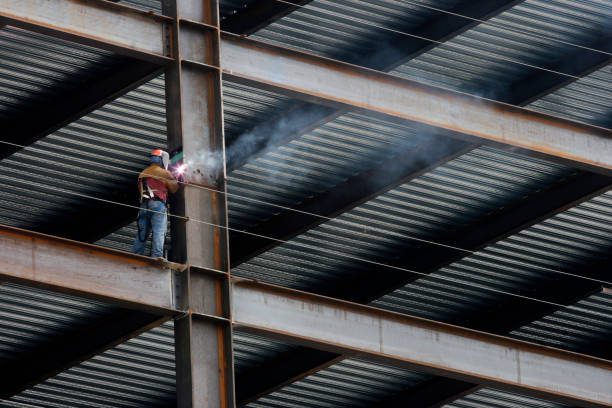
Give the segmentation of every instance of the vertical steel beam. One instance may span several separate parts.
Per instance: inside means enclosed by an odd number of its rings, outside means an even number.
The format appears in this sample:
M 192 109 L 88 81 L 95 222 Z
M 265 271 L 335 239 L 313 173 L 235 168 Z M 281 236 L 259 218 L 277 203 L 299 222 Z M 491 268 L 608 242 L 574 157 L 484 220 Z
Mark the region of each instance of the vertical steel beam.
M 181 280 L 182 286 L 179 302 L 189 312 L 175 321 L 175 343 L 177 394 L 177 408 L 234 407 L 233 365 L 231 337 L 231 322 L 229 318 L 229 276 L 225 273 L 194 267 L 190 267 Z
M 175 323 L 177 382 L 177 404 L 179 408 L 234 407 L 233 366 L 230 317 L 229 312 L 229 265 L 227 229 L 219 226 L 227 226 L 227 208 L 225 200 L 225 170 L 220 61 L 219 57 L 220 39 L 218 0 L 163 0 L 164 13 L 175 20 L 169 33 L 168 44 L 174 61 L 166 70 L 166 98 L 169 147 L 171 151 L 182 150 L 184 162 L 187 166 L 184 185 L 173 204 L 173 213 L 186 217 L 172 222 L 172 259 L 184 262 L 191 266 L 177 279 L 182 285 L 180 302 L 186 314 Z

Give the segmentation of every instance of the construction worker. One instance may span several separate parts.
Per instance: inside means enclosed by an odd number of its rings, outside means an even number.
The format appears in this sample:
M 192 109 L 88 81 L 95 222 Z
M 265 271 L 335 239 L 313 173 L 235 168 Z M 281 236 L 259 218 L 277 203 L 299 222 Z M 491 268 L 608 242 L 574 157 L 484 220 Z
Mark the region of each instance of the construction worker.
M 152 233 L 152 242 L 151 257 L 158 258 L 164 258 L 164 244 L 167 225 L 167 205 L 168 193 L 175 193 L 178 189 L 179 185 L 170 171 L 168 172 L 169 154 L 161 149 L 155 149 L 150 155 L 150 165 L 139 174 L 138 181 L 138 186 L 140 194 L 140 208 L 138 216 L 138 233 L 133 246 L 133 253 L 144 255 L 146 242 L 151 231 Z

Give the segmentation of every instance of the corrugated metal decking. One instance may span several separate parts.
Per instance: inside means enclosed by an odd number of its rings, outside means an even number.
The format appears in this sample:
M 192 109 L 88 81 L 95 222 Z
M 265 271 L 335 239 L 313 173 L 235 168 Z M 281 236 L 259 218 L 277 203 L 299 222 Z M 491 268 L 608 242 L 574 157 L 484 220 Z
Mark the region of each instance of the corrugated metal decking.
M 466 225 L 498 208 L 520 200 L 547 185 L 554 184 L 573 173 L 573 169 L 522 157 L 488 148 L 480 148 L 447 163 L 420 177 L 386 193 L 248 261 L 233 270 L 233 274 L 269 282 L 273 282 L 304 290 L 311 290 L 340 280 L 374 265 L 358 260 L 363 258 L 383 263 L 420 244 L 411 238 L 434 240 L 440 232 Z M 232 173 L 229 183 L 229 191 L 233 191 L 234 177 Z M 230 211 L 235 200 L 230 197 Z
M 582 266 L 607 258 L 612 244 L 612 193 L 608 192 L 557 215 L 481 250 L 389 294 L 373 302 L 372 305 L 404 313 L 458 324 L 462 324 L 467 317 L 494 306 L 502 294 L 511 293 L 528 296 L 532 287 L 553 282 L 561 276 L 554 271 L 573 273 L 580 275 L 586 273 Z M 609 296 L 599 295 L 576 304 L 583 312 L 572 309 L 565 309 L 512 333 L 517 337 L 579 352 L 587 352 L 578 338 L 583 334 L 591 342 L 604 341 L 603 336 L 610 336 L 612 327 L 609 323 L 612 316 L 612 310 L 602 307 Z M 565 324 L 551 324 L 560 319 Z
M 361 205 L 239 266 L 234 274 L 313 292 L 373 266 L 341 255 L 385 261 L 419 245 L 407 236 L 435 240 L 440 232 L 465 226 L 485 215 L 525 199 L 574 175 L 577 170 L 482 146 Z M 104 198 L 118 186 L 131 186 L 149 151 L 166 143 L 163 75 L 0 162 L 2 223 L 35 229 L 48 219 L 89 210 L 93 201 L 57 189 Z M 608 192 L 526 229 L 371 303 L 377 306 L 439 320 L 464 324 L 466 318 L 498 301 L 502 295 L 487 289 L 529 294 L 530 288 L 553 281 L 555 275 L 534 265 L 580 273 L 585 265 L 609 255 L 612 244 L 612 193 Z M 542 39 L 545 35 L 580 44 L 592 44 L 612 17 L 612 9 L 600 1 L 528 0 L 490 20 L 500 26 L 479 25 L 395 69 L 393 74 L 434 85 L 491 97 L 503 96 L 503 87 L 533 71 L 530 67 L 505 61 L 511 59 L 541 67 L 575 50 L 571 46 Z M 348 113 L 254 159 L 229 174 L 228 192 L 264 201 L 259 203 L 235 196 L 229 199 L 230 226 L 241 230 L 268 220 L 281 210 L 270 203 L 292 206 L 387 161 L 399 145 L 416 146 L 429 137 L 418 130 Z M 148 407 L 172 405 L 175 398 L 173 323 L 167 323 L 85 362 L 6 401 L 0 401 L 1 408 L 76 407 Z M 316 0 L 256 33 L 253 38 L 359 64 L 372 62 L 358 59 L 394 33 L 380 27 L 409 32 L 438 13 L 411 3 L 391 0 L 361 1 Z M 0 119 L 5 120 L 43 105 L 50 98 L 126 60 L 122 57 L 9 27 L 0 28 Z M 252 402 L 250 407 L 365 407 L 417 386 L 430 376 L 350 358 Z M 31 350 L 49 338 L 117 310 L 110 306 L 8 284 L 0 284 L 0 359 L 13 360 L 17 351 Z M 510 336 L 570 350 L 605 353 L 612 331 L 611 294 L 597 292 L 573 305 L 514 330 Z M 528 105 L 532 109 L 596 125 L 610 127 L 611 75 L 609 65 Z M 256 126 L 299 106 L 302 102 L 247 86 L 224 82 L 224 115 L 227 141 L 235 140 Z M 239 333 L 234 338 L 237 374 L 244 373 L 297 346 Z M 560 405 L 487 388 L 453 402 L 447 408 L 500 407 L 564 407 Z M 136 231 L 133 223 L 98 241 L 102 245 L 129 251 Z M 253 2 L 228 0 L 220 3 L 222 20 Z M 160 12 L 160 0 L 122 0 L 125 5 Z M 459 0 L 428 0 L 420 3 L 447 10 L 462 4 Z M 603 350 L 590 349 L 597 343 Z
M 14 360 L 31 350 L 45 343 L 51 338 L 58 337 L 65 333 L 85 326 L 92 321 L 112 313 L 116 308 L 96 302 L 76 298 L 2 282 L 0 289 L 0 361 Z

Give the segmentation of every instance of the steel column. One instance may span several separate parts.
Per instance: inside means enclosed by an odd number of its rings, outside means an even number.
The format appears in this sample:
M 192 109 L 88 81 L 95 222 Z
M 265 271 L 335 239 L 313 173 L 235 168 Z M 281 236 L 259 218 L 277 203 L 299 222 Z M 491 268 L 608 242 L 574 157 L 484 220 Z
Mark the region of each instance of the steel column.
M 158 63 L 164 63 L 168 61 L 166 57 L 166 24 L 172 22 L 170 18 L 102 0 L 63 0 L 59 1 L 39 0 L 0 0 L 0 24 L 10 25 L 71 41 Z
M 365 306 L 244 280 L 232 280 L 232 301 L 233 323 L 251 333 L 334 352 L 347 354 L 406 367 L 457 379 L 506 389 L 565 403 L 588 407 L 612 407 L 612 362 L 579 354 L 534 344 Z
M 152 259 L 119 251 L 77 242 L 5 226 L 0 226 L 0 281 L 9 281 L 28 286 L 34 286 L 89 298 L 164 315 L 176 314 L 173 297 L 172 265 L 156 262 Z
M 513 146 L 569 161 L 600 171 L 612 172 L 612 131 L 555 117 L 465 94 L 425 85 L 356 66 L 230 35 L 225 33 L 222 38 L 222 65 L 225 79 L 300 98 L 308 101 L 382 117 L 387 120 L 414 121 L 437 128 L 446 129 L 451 136 L 484 139 L 493 143 Z
M 175 19 L 170 35 L 171 55 L 174 61 L 166 70 L 166 99 L 169 147 L 171 151 L 182 151 L 184 162 L 187 166 L 184 185 L 173 205 L 173 212 L 185 216 L 187 221 L 174 219 L 172 225 L 173 259 L 191 265 L 182 275 L 183 293 L 182 302 L 186 314 L 175 324 L 177 380 L 177 402 L 179 408 L 234 407 L 233 366 L 230 317 L 228 304 L 229 294 L 229 265 L 227 229 L 215 225 L 227 226 L 227 208 L 225 200 L 225 168 L 221 79 L 219 64 L 220 32 L 217 0 L 165 0 L 163 4 L 165 13 Z M 206 271 L 216 272 L 215 278 L 210 278 Z M 218 192 L 203 189 L 199 187 L 215 188 Z
M 229 289 L 229 274 L 192 267 L 185 274 L 182 284 L 181 300 L 188 313 L 175 321 L 175 350 L 177 381 L 177 407 L 234 407 L 233 367 L 230 314 L 228 297 Z

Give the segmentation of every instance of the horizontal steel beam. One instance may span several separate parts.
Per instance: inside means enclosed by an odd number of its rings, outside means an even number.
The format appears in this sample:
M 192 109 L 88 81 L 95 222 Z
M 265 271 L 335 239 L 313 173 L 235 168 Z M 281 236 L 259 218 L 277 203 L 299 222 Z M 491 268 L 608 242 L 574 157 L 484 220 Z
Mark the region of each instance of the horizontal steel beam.
M 225 34 L 222 38 L 221 64 L 225 79 L 281 93 L 313 102 L 383 117 L 389 120 L 415 121 L 427 126 L 445 129 L 453 136 L 485 139 L 496 144 L 509 145 L 559 158 L 597 169 L 612 170 L 612 131 L 585 124 L 570 121 L 478 97 L 421 84 L 364 68 L 231 35 Z
M 233 279 L 232 284 L 232 308 L 234 324 L 243 330 L 255 334 L 333 352 L 404 366 L 433 374 L 510 390 L 569 404 L 588 407 L 612 407 L 612 362 L 583 355 L 494 335 L 342 301 L 250 281 Z
M 309 101 L 386 117 L 419 122 L 431 126 L 446 129 L 452 134 L 467 135 L 521 148 L 608 171 L 612 171 L 612 134 L 610 130 L 564 120 L 524 109 L 426 85 L 344 63 L 225 34 L 221 42 L 221 64 L 225 78 L 299 97 Z M 142 11 L 103 0 L 64 0 L 60 2 L 50 2 L 46 0 L 0 0 L 0 23 L 8 24 L 159 63 L 168 61 L 167 28 L 171 18 Z
M 4 24 L 14 26 L 71 41 L 154 62 L 163 63 L 171 59 L 166 58 L 166 23 L 173 19 L 103 0 L 63 0 L 59 1 L 39 0 L 0 0 L 0 24 Z
M 172 315 L 177 313 L 174 297 L 172 265 L 157 262 L 152 259 L 127 253 L 5 226 L 0 226 L 0 281 L 8 281 L 29 286 L 35 286 L 163 315 Z
M 221 64 L 225 78 L 299 97 L 309 101 L 371 114 L 377 114 L 389 119 L 416 121 L 429 126 L 446 129 L 453 135 L 460 134 L 518 147 L 599 169 L 612 170 L 612 134 L 610 130 L 556 118 L 524 109 L 402 79 L 383 73 L 308 54 L 225 34 L 221 42 Z M 161 63 L 169 61 L 167 42 L 168 24 L 174 19 L 102 0 L 64 0 L 56 3 L 45 0 L 0 0 L 0 23 L 8 24 L 124 54 Z

